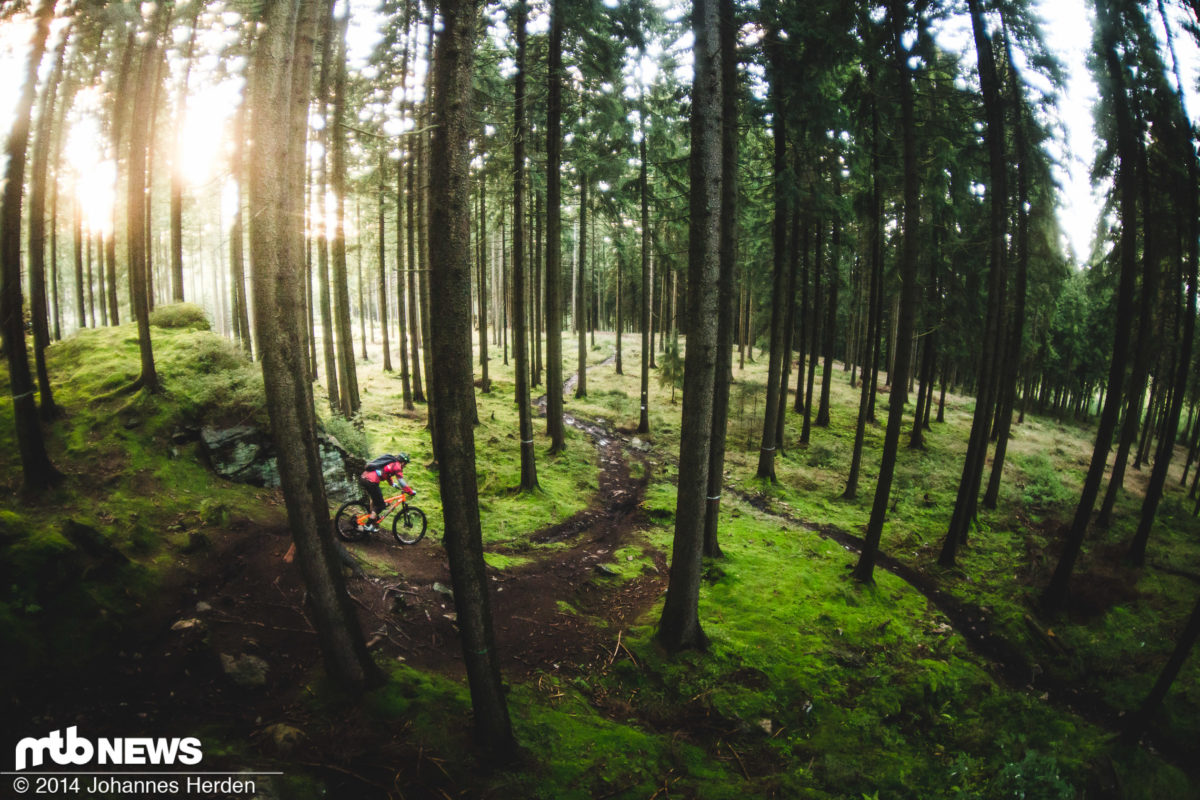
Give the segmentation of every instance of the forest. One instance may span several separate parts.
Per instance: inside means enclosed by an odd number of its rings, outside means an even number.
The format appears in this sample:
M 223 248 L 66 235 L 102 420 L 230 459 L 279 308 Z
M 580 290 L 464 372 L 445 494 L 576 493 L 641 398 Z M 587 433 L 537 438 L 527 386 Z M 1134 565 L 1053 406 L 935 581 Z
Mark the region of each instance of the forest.
M 1200 354 L 1195 347 L 1200 254 L 1200 4 L 1195 0 L 883 0 L 852 3 L 827 0 L 8 0 L 0 4 L 0 167 L 0 331 L 9 396 L 0 401 L 0 660 L 4 796 L 294 798 L 1200 798 L 1200 413 Z M 1082 233 L 1068 225 L 1071 173 L 1082 174 L 1097 205 Z

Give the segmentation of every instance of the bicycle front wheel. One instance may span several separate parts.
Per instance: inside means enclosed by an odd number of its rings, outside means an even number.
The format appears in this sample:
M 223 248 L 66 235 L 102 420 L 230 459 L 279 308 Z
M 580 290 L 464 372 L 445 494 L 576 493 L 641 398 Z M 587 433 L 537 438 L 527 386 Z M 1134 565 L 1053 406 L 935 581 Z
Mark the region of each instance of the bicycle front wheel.
M 341 540 L 348 542 L 360 541 L 366 535 L 366 531 L 358 525 L 358 518 L 370 513 L 370 509 L 363 500 L 353 500 L 343 504 L 337 511 L 334 518 L 334 531 Z
M 427 521 L 425 513 L 421 509 L 406 505 L 395 517 L 393 525 L 393 534 L 398 543 L 405 545 L 414 545 L 424 537 L 427 527 Z

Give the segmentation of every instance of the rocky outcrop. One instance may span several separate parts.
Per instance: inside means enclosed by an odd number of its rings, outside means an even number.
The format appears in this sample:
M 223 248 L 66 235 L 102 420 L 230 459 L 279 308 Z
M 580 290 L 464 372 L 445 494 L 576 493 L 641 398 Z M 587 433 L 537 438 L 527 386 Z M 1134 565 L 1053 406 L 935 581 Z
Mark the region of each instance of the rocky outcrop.
M 229 428 L 206 427 L 200 430 L 199 440 L 202 453 L 210 468 L 219 475 L 230 480 L 267 488 L 277 488 L 280 484 L 277 461 L 269 433 L 251 426 L 237 426 Z M 318 449 L 327 492 L 331 500 L 343 501 L 359 497 L 361 492 L 357 484 L 357 477 L 364 467 L 364 460 L 350 453 L 333 436 L 318 432 Z

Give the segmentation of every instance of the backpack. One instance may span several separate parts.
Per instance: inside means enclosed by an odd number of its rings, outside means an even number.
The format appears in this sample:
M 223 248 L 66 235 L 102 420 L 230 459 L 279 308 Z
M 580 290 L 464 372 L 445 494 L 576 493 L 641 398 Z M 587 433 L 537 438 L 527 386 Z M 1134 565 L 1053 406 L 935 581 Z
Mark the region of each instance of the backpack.
M 367 471 L 381 471 L 389 464 L 396 462 L 402 462 L 407 463 L 408 459 L 404 457 L 390 454 L 384 454 L 368 462 L 365 466 Z

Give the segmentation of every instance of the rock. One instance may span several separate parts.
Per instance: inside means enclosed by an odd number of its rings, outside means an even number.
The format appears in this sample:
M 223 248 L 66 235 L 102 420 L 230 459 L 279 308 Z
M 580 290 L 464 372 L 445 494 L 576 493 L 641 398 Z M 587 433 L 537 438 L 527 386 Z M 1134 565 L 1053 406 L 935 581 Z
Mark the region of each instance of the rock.
M 201 429 L 198 437 L 204 458 L 212 470 L 226 479 L 266 488 L 276 488 L 281 485 L 272 443 L 268 432 L 251 426 L 235 426 L 223 429 L 208 427 Z M 341 502 L 360 497 L 362 493 L 356 482 L 364 467 L 364 460 L 348 452 L 335 437 L 323 432 L 317 432 L 318 451 L 327 494 L 332 501 Z
M 236 684 L 245 688 L 256 688 L 266 686 L 268 665 L 263 659 L 247 653 L 236 657 L 223 653 L 219 655 L 222 667 L 226 675 Z
M 605 576 L 614 577 L 620 576 L 620 572 L 611 566 L 606 564 L 597 564 L 595 567 L 595 571 Z
M 275 723 L 262 730 L 265 742 L 265 746 L 275 754 L 281 756 L 289 755 L 307 736 L 299 729 L 284 723 Z
M 195 608 L 196 613 L 206 613 L 212 611 L 212 606 L 208 603 L 204 601 L 197 601 Z
M 171 627 L 171 631 L 184 631 L 194 629 L 203 630 L 205 626 L 204 622 L 197 618 L 186 618 L 176 621 Z
M 641 452 L 648 452 L 652 446 L 650 443 L 644 441 L 636 437 L 630 441 L 630 447 Z
M 206 427 L 201 430 L 201 443 L 211 468 L 219 475 L 228 479 L 269 488 L 279 487 L 279 475 L 272 455 L 269 436 L 257 428 L 249 426 L 236 426 L 224 429 Z
M 766 735 L 770 736 L 773 731 L 773 723 L 768 717 L 757 721 L 758 728 L 763 731 Z
M 453 598 L 453 590 L 449 587 L 439 582 L 434 582 L 432 586 L 433 591 L 451 599 Z

